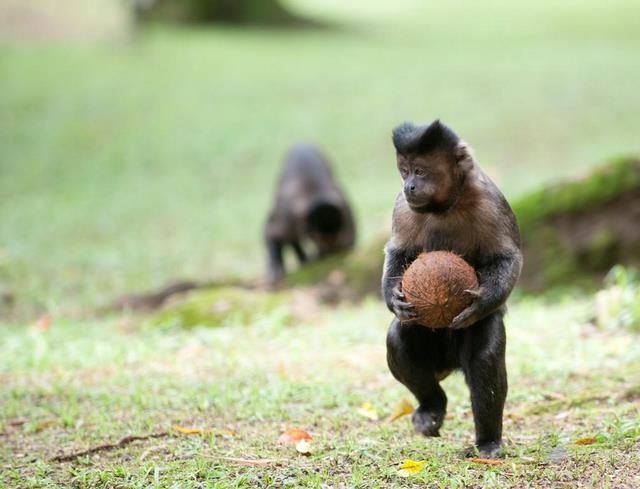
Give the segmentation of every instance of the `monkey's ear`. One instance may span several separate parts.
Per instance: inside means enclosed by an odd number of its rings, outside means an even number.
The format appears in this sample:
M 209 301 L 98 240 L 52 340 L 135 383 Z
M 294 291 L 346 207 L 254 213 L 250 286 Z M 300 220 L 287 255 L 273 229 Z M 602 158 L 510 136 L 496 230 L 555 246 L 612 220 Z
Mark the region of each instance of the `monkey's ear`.
M 474 163 L 473 152 L 472 148 L 465 142 L 461 140 L 457 144 L 454 149 L 454 154 L 457 163 L 459 167 L 465 171 L 467 171 L 471 169 Z

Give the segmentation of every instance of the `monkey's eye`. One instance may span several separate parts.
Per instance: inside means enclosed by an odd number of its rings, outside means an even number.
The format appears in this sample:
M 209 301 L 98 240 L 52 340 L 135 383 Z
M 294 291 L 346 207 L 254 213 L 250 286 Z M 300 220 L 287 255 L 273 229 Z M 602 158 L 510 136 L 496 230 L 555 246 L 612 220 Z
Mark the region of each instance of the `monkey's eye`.
M 400 173 L 403 178 L 405 178 L 408 174 L 408 170 L 406 168 L 402 167 L 400 167 L 399 170 Z
M 418 176 L 423 176 L 424 174 L 424 170 L 421 168 L 416 168 L 415 173 Z

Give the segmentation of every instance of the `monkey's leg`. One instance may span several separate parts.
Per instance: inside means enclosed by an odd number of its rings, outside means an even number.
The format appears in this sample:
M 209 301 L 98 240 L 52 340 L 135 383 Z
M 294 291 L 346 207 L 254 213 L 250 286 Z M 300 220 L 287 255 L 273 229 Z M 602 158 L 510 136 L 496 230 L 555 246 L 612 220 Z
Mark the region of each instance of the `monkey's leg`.
M 285 272 L 284 268 L 283 253 L 283 242 L 274 239 L 267 238 L 266 241 L 268 256 L 268 271 L 269 275 L 268 279 L 270 284 L 274 285 L 280 281 L 284 276 Z
M 465 332 L 460 360 L 470 392 L 476 435 L 476 445 L 482 456 L 493 457 L 497 455 L 502 444 L 502 434 L 503 410 L 508 388 L 505 361 L 506 337 L 503 319 L 503 308 L 473 325 Z
M 298 259 L 301 265 L 307 262 L 308 260 L 306 253 L 301 244 L 298 240 L 296 240 L 291 242 L 291 244 Z
M 442 425 L 446 411 L 447 399 L 444 392 L 436 378 L 436 357 L 431 354 L 436 343 L 435 333 L 421 325 L 402 325 L 398 319 L 394 319 L 390 326 L 387 337 L 387 360 L 390 370 L 396 379 L 406 386 L 415 396 L 419 403 L 419 407 L 414 413 L 412 419 L 415 430 L 426 436 L 439 436 L 439 430 Z

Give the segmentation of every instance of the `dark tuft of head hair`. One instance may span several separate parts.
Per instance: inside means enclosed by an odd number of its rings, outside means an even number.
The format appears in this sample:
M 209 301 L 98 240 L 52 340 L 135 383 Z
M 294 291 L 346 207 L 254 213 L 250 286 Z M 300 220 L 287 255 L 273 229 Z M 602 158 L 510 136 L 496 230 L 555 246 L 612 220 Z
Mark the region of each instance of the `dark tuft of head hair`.
M 430 124 L 418 126 L 412 123 L 408 122 L 403 123 L 394 129 L 392 139 L 397 152 L 403 155 L 414 154 L 424 154 L 438 149 L 451 150 L 461 141 L 455 132 L 438 120 L 436 120 Z

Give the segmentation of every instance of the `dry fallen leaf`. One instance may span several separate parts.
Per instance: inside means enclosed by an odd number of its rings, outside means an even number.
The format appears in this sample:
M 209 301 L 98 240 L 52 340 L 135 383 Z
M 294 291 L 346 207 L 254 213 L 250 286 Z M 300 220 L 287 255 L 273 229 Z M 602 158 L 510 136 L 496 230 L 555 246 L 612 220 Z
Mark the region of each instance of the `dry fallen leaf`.
M 357 413 L 373 421 L 377 421 L 379 418 L 378 414 L 375 409 L 371 403 L 365 402 L 357 409 Z
M 238 432 L 234 430 L 230 429 L 213 429 L 215 430 L 211 430 L 211 433 L 215 434 L 216 436 L 229 437 L 234 437 L 238 436 Z
M 301 429 L 297 428 L 291 428 L 282 434 L 278 439 L 278 443 L 285 444 L 290 444 L 299 442 L 301 440 L 312 440 L 312 436 L 307 432 Z
M 398 476 L 407 477 L 416 474 L 423 470 L 423 469 L 426 464 L 426 460 L 415 461 L 410 459 L 406 459 L 400 466 L 397 472 Z
M 580 438 L 575 441 L 575 444 L 578 445 L 590 445 L 596 443 L 596 439 L 592 437 L 583 437 L 585 438 Z
M 203 433 L 203 430 L 199 428 L 191 428 L 179 426 L 173 426 L 172 428 L 173 430 L 183 434 L 199 434 Z
M 40 332 L 44 332 L 48 331 L 51 327 L 52 319 L 50 315 L 46 314 L 44 314 L 36 321 L 35 325 L 35 329 Z
M 386 421 L 388 422 L 392 422 L 399 418 L 409 414 L 413 413 L 414 408 L 410 401 L 405 398 L 403 398 L 398 404 L 393 412 L 388 417 Z
M 289 376 L 288 375 L 287 369 L 285 364 L 283 361 L 279 361 L 277 366 L 277 370 L 278 374 L 281 378 L 285 379 Z
M 303 455 L 310 455 L 312 452 L 311 448 L 311 444 L 305 439 L 301 439 L 303 440 L 299 440 L 296 444 L 296 451 Z
M 468 460 L 474 463 L 475 463 L 494 466 L 503 464 L 505 462 L 502 460 L 493 459 L 479 458 L 471 458 Z

